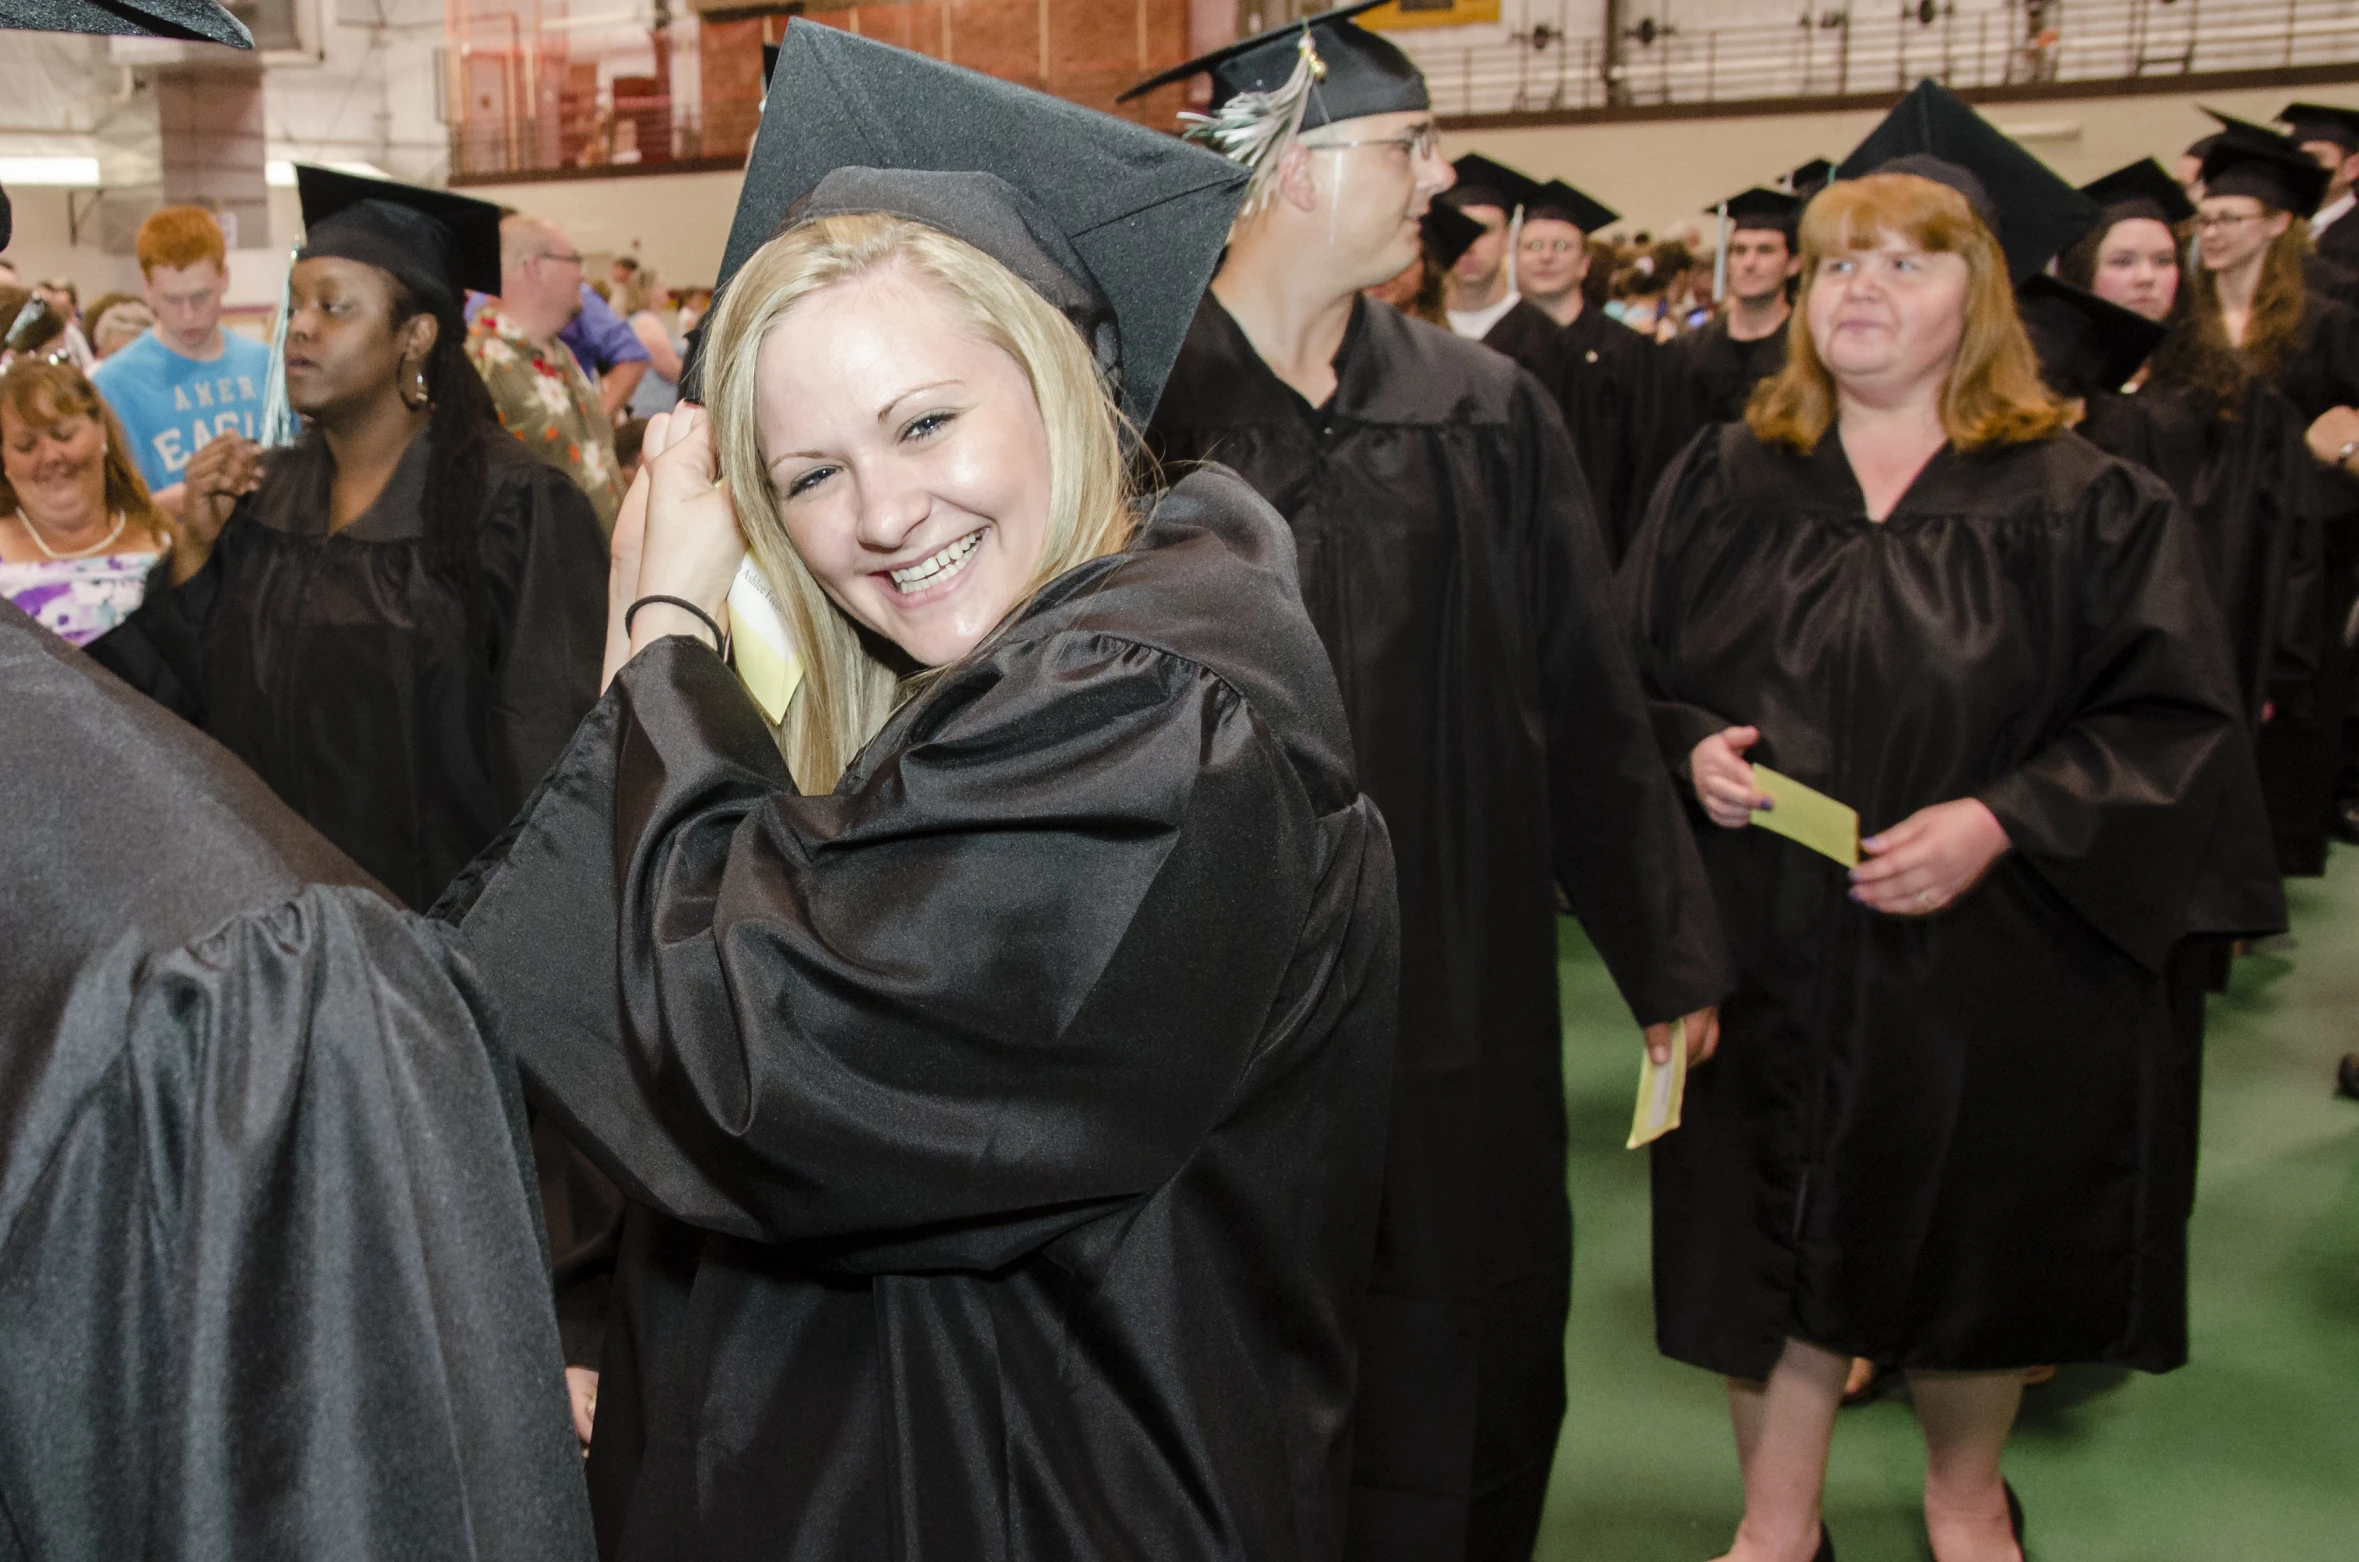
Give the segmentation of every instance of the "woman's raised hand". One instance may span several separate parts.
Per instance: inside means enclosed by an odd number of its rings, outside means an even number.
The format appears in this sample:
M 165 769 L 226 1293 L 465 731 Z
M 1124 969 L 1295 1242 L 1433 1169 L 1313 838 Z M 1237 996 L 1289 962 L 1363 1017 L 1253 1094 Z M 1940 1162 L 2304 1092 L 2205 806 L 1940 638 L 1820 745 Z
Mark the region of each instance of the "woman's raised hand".
M 719 622 L 725 615 L 727 594 L 746 551 L 728 489 L 719 474 L 710 421 L 702 408 L 684 402 L 675 412 L 651 420 L 643 447 L 642 470 L 619 516 L 614 545 L 616 582 L 631 591 L 624 605 L 658 594 L 693 602 Z M 692 615 L 655 603 L 639 613 L 629 649 L 634 651 L 664 633 L 705 633 Z M 635 580 L 622 581 L 627 550 L 635 552 Z
M 185 496 L 180 525 L 175 531 L 171 574 L 175 584 L 185 582 L 203 567 L 238 499 L 257 488 L 262 478 L 261 447 L 236 434 L 222 434 L 204 445 L 190 460 L 183 476 Z
M 1852 898 L 1872 909 L 1892 915 L 1919 916 L 1943 910 L 1969 891 L 2012 846 L 2004 828 L 1982 801 L 1966 798 L 1925 807 L 1878 835 L 1860 842 L 1871 859 L 1852 870 Z
M 1742 754 L 1761 737 L 1757 727 L 1729 727 L 1704 739 L 1691 751 L 1690 768 L 1696 798 L 1713 822 L 1725 828 L 1741 828 L 1748 824 L 1754 811 L 1772 804 L 1768 795 L 1756 789 L 1750 764 Z

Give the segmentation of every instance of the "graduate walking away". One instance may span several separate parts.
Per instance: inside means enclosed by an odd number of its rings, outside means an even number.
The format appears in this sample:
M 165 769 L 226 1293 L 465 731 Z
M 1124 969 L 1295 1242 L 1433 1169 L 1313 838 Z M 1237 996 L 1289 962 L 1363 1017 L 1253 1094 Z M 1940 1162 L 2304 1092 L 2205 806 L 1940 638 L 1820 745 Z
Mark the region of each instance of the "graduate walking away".
M 1401 865 L 1401 1031 L 1380 1233 L 1357 1405 L 1351 1557 L 1528 1559 L 1564 1410 L 1563 1343 L 1571 1276 L 1555 908 L 1559 882 L 1657 1048 L 1682 1014 L 1700 1046 L 1724 984 L 1724 960 L 1680 804 L 1662 764 L 1611 600 L 1609 571 L 1563 422 L 1540 384 L 1502 356 L 1358 296 L 1414 255 L 1426 201 L 1447 182 L 1422 78 L 1391 42 L 1333 16 L 1242 44 L 1212 60 L 1214 125 L 1249 124 L 1303 82 L 1301 129 L 1255 165 L 1255 199 L 1197 316 L 1148 437 L 1169 470 L 1196 460 L 1231 465 L 1287 517 L 1307 606 L 1340 680 L 1363 784 L 1384 811 Z M 1310 86 L 1306 46 L 1326 72 Z
M 2064 411 L 2041 387 L 2008 287 L 2095 218 L 2094 206 L 1928 83 L 1811 204 L 1801 224 L 1806 332 L 1746 422 L 1701 434 L 1664 480 L 1621 578 L 1666 754 L 1691 777 L 1698 835 L 1739 969 L 1718 1059 L 1689 1076 L 1683 1125 L 1653 1146 L 1657 1331 L 1665 1353 L 1725 1375 L 1747 1501 L 1733 1562 L 1798 1562 L 1832 1553 L 1818 1511 L 1827 1450 L 1851 1357 L 1905 1367 L 1928 1448 L 1925 1515 L 1937 1562 L 2017 1562 L 2021 1526 L 1999 1468 L 2027 1366 L 2085 1360 L 2167 1371 L 2186 1357 L 2185 1239 L 2193 1171 L 2161 976 L 2245 750 L 2233 666 L 2187 522 L 2160 481 L 2064 431 Z M 1755 824 L 1768 798 L 1755 759 L 1857 811 L 1865 859 L 1849 871 Z M 2005 253 L 1987 224 L 2005 212 Z
M 0 603 L 0 724 L 26 738 L 0 749 L 0 868 L 11 888 L 0 910 L 0 1555 L 53 1562 L 400 1557 L 429 1562 L 588 1562 L 592 1537 L 536 1223 L 513 1063 L 439 931 L 404 912 L 221 748 L 93 666 L 15 608 Z
M 1234 476 L 1206 472 L 1154 497 L 1128 491 L 1120 415 L 1146 420 L 1225 233 L 1244 179 L 1222 160 L 1140 127 L 800 20 L 788 27 L 697 373 L 710 403 L 657 421 L 615 537 L 613 685 L 511 841 L 451 901 L 476 968 L 519 1036 L 527 1076 L 633 1195 L 588 1463 L 601 1550 L 609 1559 L 1332 1559 L 1340 1547 L 1354 1347 L 1373 1235 L 1391 1054 L 1396 912 L 1383 824 L 1357 785 L 1335 680 L 1301 604 L 1284 524 Z M 749 544 L 802 668 L 778 726 L 717 654 L 717 620 Z

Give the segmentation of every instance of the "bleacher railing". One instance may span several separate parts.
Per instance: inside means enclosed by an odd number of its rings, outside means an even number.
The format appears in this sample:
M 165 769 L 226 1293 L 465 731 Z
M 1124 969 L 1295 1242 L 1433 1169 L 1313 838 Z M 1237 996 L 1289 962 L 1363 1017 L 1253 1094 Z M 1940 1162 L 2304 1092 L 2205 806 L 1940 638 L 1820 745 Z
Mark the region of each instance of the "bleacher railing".
M 1438 114 L 1464 116 L 1869 97 L 1900 91 L 1928 75 L 1955 89 L 2202 76 L 2359 62 L 2359 3 L 2347 0 L 2006 0 L 2003 4 L 1881 3 L 1871 12 L 1845 0 L 1821 0 L 1776 22 L 1685 28 L 1642 20 L 1609 52 L 1601 38 L 1579 36 L 1577 16 L 1594 8 L 1568 5 L 1566 21 L 1551 25 L 1547 0 L 1533 0 L 1526 25 L 1508 40 L 1462 46 L 1439 34 L 1403 33 L 1397 38 L 1426 72 Z

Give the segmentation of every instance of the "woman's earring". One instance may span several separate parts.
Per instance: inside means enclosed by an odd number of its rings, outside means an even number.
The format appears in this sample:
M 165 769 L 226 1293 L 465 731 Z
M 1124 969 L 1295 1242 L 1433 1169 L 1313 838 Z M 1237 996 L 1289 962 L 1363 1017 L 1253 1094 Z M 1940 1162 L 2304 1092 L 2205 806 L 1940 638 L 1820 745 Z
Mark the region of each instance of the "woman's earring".
M 430 400 L 429 388 L 421 364 L 413 369 L 415 392 L 413 396 L 407 388 L 403 391 L 404 403 L 414 410 L 426 406 Z

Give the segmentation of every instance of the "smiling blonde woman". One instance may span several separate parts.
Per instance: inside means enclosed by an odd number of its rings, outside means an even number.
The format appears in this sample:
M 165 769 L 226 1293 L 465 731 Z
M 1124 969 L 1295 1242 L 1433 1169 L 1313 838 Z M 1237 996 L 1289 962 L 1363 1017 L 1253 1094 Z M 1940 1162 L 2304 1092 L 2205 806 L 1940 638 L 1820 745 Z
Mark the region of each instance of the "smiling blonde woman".
M 1285 525 L 1231 474 L 1208 470 L 1134 504 L 1124 490 L 1122 418 L 1151 408 L 1242 191 L 1227 163 L 1142 129 L 799 21 L 784 44 L 738 230 L 777 234 L 732 260 L 701 368 L 713 404 L 651 423 L 645 470 L 616 529 L 610 692 L 505 850 L 452 907 L 538 1092 L 630 1193 L 587 1472 L 608 1559 L 1097 1557 L 1330 1558 L 1341 1532 L 1356 1319 L 1372 1250 L 1391 1056 L 1396 908 L 1384 828 L 1357 786 L 1339 693 L 1300 599 Z M 772 729 L 717 651 L 723 604 L 750 540 L 808 667 L 782 729 Z M 852 163 L 890 143 L 901 167 Z

